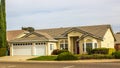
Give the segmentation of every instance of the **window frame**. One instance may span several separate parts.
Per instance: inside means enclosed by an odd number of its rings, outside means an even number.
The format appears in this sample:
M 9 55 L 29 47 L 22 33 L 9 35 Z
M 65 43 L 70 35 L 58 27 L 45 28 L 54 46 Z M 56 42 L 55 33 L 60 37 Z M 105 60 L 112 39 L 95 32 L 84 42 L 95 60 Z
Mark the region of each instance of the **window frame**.
M 68 40 L 64 39 L 65 40 L 61 40 L 60 43 L 60 49 L 62 50 L 64 49 L 68 50 Z

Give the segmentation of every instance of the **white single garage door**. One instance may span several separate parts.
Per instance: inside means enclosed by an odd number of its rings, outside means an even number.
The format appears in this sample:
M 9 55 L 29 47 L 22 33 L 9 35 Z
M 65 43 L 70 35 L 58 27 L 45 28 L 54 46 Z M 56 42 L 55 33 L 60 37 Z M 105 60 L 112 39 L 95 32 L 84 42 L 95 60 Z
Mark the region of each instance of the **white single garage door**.
M 44 56 L 46 51 L 46 49 L 45 45 L 35 45 L 36 55 L 40 56 Z
M 13 55 L 32 55 L 32 45 L 13 45 Z

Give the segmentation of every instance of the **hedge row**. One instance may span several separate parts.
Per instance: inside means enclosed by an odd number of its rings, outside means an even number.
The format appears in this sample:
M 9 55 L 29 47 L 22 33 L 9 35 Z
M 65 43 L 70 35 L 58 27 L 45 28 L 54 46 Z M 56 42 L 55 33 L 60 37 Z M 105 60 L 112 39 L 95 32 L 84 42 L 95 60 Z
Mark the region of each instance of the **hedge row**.
M 115 50 L 114 48 L 95 48 L 97 49 L 93 49 L 87 53 L 91 54 L 111 54 L 116 51 Z

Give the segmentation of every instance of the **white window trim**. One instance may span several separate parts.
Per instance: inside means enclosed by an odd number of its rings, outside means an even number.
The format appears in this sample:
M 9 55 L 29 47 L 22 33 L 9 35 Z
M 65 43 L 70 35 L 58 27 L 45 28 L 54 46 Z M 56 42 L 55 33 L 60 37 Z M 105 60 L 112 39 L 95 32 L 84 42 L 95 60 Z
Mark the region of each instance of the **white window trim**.
M 95 43 L 97 42 L 88 42 L 88 43 L 92 43 L 92 49 L 95 49 Z M 87 43 L 85 41 L 84 43 L 84 50 L 85 54 L 87 51 L 86 52 L 86 48 L 87 44 L 86 46 Z M 98 49 L 98 45 L 97 43 L 97 47 Z
M 61 44 L 63 44 L 63 48 L 59 47 L 61 48 L 59 49 L 65 49 L 66 45 L 67 44 L 69 43 L 64 42 L 67 40 L 63 40 L 63 43 L 61 43 L 60 44 L 61 47 Z
M 50 50 L 54 50 L 54 44 L 50 44 Z

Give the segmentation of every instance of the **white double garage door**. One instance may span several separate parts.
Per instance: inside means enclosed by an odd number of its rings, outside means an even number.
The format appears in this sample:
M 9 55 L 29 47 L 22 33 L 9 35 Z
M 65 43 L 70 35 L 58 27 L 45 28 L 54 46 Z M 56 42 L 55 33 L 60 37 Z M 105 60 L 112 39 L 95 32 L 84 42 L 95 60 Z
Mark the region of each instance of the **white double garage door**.
M 16 55 L 36 55 L 41 56 L 45 55 L 46 51 L 46 46 L 44 45 L 34 45 L 36 46 L 30 45 L 13 45 L 13 56 Z

